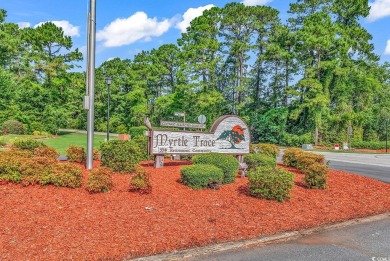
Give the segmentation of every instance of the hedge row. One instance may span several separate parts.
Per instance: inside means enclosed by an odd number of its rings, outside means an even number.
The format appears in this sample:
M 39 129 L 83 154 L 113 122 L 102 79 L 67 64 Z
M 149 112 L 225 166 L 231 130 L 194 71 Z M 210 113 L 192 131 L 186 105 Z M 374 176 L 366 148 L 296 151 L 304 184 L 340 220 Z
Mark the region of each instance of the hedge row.
M 82 174 L 81 168 L 70 163 L 60 163 L 53 158 L 51 154 L 47 157 L 37 156 L 32 152 L 27 150 L 23 151 L 13 149 L 9 151 L 1 153 L 0 164 L 0 181 L 5 182 L 20 183 L 25 186 L 34 184 L 43 185 L 52 184 L 56 186 L 76 188 L 81 186 Z

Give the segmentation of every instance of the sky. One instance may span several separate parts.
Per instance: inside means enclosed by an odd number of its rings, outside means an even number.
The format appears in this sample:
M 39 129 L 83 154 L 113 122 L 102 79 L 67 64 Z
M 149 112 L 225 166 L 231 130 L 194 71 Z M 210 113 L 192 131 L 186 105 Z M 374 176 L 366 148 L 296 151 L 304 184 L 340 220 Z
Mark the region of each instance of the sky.
M 96 68 L 105 61 L 117 57 L 124 59 L 133 59 L 134 55 L 143 50 L 147 51 L 165 44 L 176 43 L 192 19 L 202 14 L 203 10 L 208 9 L 214 6 L 222 7 L 233 0 L 103 0 L 96 0 L 96 40 Z M 86 50 L 86 29 L 88 6 L 91 0 L 64 0 L 60 1 L 46 0 L 0 0 L 0 8 L 7 11 L 6 22 L 18 23 L 20 27 L 34 27 L 44 22 L 50 21 L 63 28 L 65 34 L 72 37 L 74 48 L 78 48 L 84 55 Z M 362 20 L 362 24 L 373 37 L 375 52 L 380 58 L 382 62 L 390 62 L 390 0 L 368 0 L 371 7 L 370 14 L 366 19 Z M 289 4 L 295 2 L 291 0 L 238 0 L 246 5 L 267 5 L 279 10 L 281 20 L 285 21 L 288 17 Z M 85 63 L 80 65 L 85 68 Z

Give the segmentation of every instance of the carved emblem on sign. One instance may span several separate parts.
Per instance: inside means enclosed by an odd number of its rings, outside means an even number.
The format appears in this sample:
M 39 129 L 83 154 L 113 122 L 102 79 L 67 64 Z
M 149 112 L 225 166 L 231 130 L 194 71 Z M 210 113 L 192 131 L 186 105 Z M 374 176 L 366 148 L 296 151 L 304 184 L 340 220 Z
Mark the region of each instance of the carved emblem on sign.
M 229 149 L 237 149 L 237 147 L 235 147 L 235 144 L 238 144 L 245 140 L 245 138 L 244 134 L 245 128 L 239 125 L 235 125 L 232 129 L 233 130 L 227 130 L 222 133 L 221 134 L 217 139 L 218 140 L 225 140 L 229 142 L 230 142 L 231 146 Z

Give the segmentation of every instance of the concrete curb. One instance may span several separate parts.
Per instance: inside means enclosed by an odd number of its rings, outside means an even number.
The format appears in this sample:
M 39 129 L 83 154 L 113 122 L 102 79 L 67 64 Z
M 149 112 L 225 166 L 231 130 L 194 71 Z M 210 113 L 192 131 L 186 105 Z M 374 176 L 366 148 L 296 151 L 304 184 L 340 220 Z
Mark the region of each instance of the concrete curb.
M 229 242 L 208 246 L 190 249 L 157 255 L 132 259 L 126 259 L 124 260 L 143 261 L 171 261 L 182 260 L 219 252 L 243 248 L 247 248 L 292 240 L 308 235 L 319 232 L 337 229 L 354 225 L 366 223 L 381 220 L 386 218 L 390 218 L 390 212 L 382 214 L 350 220 L 334 224 L 323 225 L 321 226 L 302 230 L 287 232 L 269 236 L 254 239 L 235 242 Z

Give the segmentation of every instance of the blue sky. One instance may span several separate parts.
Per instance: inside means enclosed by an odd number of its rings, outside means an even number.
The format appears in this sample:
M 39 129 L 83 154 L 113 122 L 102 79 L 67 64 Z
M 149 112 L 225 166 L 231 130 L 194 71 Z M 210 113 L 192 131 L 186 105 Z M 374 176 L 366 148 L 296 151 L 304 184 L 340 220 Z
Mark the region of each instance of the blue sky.
M 163 44 L 176 43 L 182 32 L 193 18 L 201 14 L 204 9 L 213 6 L 221 7 L 232 1 L 224 0 L 143 0 L 139 1 L 131 0 L 97 0 L 97 25 L 96 66 L 109 59 L 116 57 L 123 59 L 132 58 L 142 50 L 150 50 Z M 64 1 L 42 0 L 0 0 L 0 8 L 7 10 L 7 22 L 17 23 L 22 27 L 28 26 L 33 27 L 43 22 L 51 21 L 62 27 L 67 35 L 72 36 L 74 46 L 84 53 L 86 48 L 86 23 L 89 0 L 70 0 Z M 386 61 L 390 62 L 390 0 L 370 0 L 371 9 L 369 17 L 361 22 L 373 37 L 373 42 L 375 46 L 375 53 L 380 56 L 382 62 Z M 261 4 L 270 6 L 279 10 L 281 19 L 285 20 L 288 16 L 287 11 L 290 3 L 296 1 L 284 0 L 239 0 L 247 5 Z

